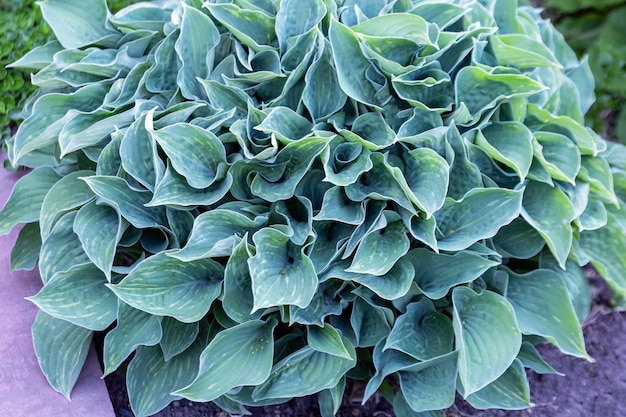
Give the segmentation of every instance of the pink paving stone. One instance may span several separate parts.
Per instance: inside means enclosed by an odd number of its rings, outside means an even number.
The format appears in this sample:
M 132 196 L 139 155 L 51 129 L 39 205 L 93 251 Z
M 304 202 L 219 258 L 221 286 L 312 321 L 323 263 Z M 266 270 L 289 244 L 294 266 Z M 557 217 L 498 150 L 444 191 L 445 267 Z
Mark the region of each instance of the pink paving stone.
M 18 271 L 10 274 L 10 253 L 19 231 L 15 230 L 8 235 L 0 237 L 0 416 L 15 417 L 115 417 L 104 381 L 100 379 L 102 372 L 93 348 L 92 348 L 82 373 L 71 395 L 71 403 L 51 388 L 40 370 L 32 343 L 31 326 L 37 312 L 36 306 L 23 298 L 38 292 L 42 285 L 38 273 L 34 271 Z M 4 205 L 19 174 L 9 173 L 0 166 L 0 207 Z M 0 165 L 6 157 L 3 151 L 0 155 Z

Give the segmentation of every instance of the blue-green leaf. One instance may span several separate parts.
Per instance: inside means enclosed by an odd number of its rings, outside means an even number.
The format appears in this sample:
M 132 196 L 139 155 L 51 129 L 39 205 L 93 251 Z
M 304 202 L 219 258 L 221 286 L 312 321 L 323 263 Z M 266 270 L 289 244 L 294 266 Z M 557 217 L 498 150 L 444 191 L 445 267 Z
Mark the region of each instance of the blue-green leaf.
M 493 292 L 485 290 L 480 295 L 466 287 L 458 287 L 453 290 L 452 299 L 454 308 L 453 323 L 457 350 L 459 350 L 459 376 L 465 397 L 484 388 L 504 374 L 516 357 L 521 345 L 521 333 L 517 323 L 513 307 L 505 298 Z M 485 367 L 486 362 L 491 365 Z
M 461 200 L 457 201 L 448 198 L 441 210 L 435 213 L 436 224 L 444 238 L 439 238 L 438 245 L 440 250 L 454 251 L 463 250 L 480 240 L 494 237 L 500 228 L 508 224 L 519 215 L 522 202 L 522 190 L 517 191 L 504 189 L 489 188 L 485 189 L 475 189 L 467 193 Z
M 248 259 L 252 284 L 254 303 L 253 311 L 263 308 L 284 305 L 294 305 L 303 308 L 309 305 L 317 289 L 318 279 L 312 262 L 304 253 L 303 249 L 293 244 L 287 235 L 273 228 L 264 228 L 254 234 L 253 238 L 257 251 L 256 255 Z
M 161 318 L 133 308 L 118 299 L 117 326 L 107 333 L 104 340 L 103 359 L 105 376 L 116 370 L 130 354 L 136 350 L 138 346 L 142 345 L 147 346 L 155 346 L 161 339 L 162 335 L 161 322 Z
M 117 315 L 117 301 L 113 293 L 103 285 L 107 282 L 103 272 L 90 264 L 82 264 L 65 271 L 57 273 L 36 295 L 26 298 L 50 315 L 88 329 L 99 331 L 105 330 L 115 319 Z
M 0 235 L 8 234 L 12 228 L 21 223 L 30 223 L 39 220 L 41 207 L 49 190 L 61 177 L 55 170 L 49 167 L 41 167 L 29 173 L 17 181 L 6 203 L 0 212 Z
M 70 399 L 70 394 L 76 382 L 87 357 L 93 333 L 92 331 L 49 315 L 42 311 L 38 311 L 32 330 L 34 348 L 41 370 L 53 389 Z
M 176 395 L 180 395 L 193 401 L 212 401 L 236 387 L 247 385 L 258 385 L 267 380 L 270 375 L 274 350 L 274 342 L 273 331 L 277 323 L 275 319 L 265 323 L 259 320 L 252 320 L 219 332 L 201 354 L 198 374 L 191 384 L 175 392 Z
M 204 259 L 188 262 L 183 262 L 169 256 L 163 251 L 139 263 L 118 285 L 106 285 L 122 300 L 133 307 L 157 315 L 167 315 L 186 323 L 198 321 L 209 311 L 212 303 L 221 293 L 223 274 L 223 267 L 216 262 L 209 259 Z

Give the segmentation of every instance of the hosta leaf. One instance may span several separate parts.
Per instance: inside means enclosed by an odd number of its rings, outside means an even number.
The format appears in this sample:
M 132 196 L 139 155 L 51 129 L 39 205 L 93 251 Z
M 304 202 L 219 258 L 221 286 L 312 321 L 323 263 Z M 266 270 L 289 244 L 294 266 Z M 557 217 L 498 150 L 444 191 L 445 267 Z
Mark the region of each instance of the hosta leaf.
M 302 308 L 292 305 L 289 306 L 289 318 L 291 324 L 296 323 L 311 325 L 323 326 L 327 316 L 336 316 L 342 313 L 345 303 L 338 299 L 334 295 L 337 289 L 331 280 L 324 283 L 321 283 L 312 300 L 306 308 Z
M 109 176 L 117 176 L 122 168 L 122 161 L 120 155 L 120 147 L 123 137 L 123 136 L 119 131 L 112 135 L 112 139 L 101 151 L 96 168 L 96 175 Z
M 403 369 L 406 369 L 418 363 L 416 359 L 399 351 L 393 349 L 383 350 L 387 339 L 381 339 L 375 346 L 372 353 L 372 358 L 376 372 L 368 382 L 363 395 L 362 405 L 366 402 L 382 384 L 385 377 Z
M 510 270 L 506 297 L 513 306 L 519 327 L 524 334 L 533 334 L 543 336 L 558 347 L 565 353 L 582 358 L 590 359 L 585 349 L 582 331 L 570 299 L 568 291 L 561 277 L 552 271 L 542 269 L 519 275 Z M 541 291 L 535 291 L 539 284 Z
M 380 297 L 389 300 L 394 300 L 407 294 L 415 276 L 415 270 L 412 264 L 405 258 L 400 258 L 390 270 L 382 276 L 378 276 L 369 274 L 355 276 L 352 280 L 370 289 Z
M 231 32 L 239 41 L 257 52 L 268 48 L 268 46 L 273 44 L 276 38 L 275 28 L 275 18 L 262 11 L 243 8 L 241 8 L 235 4 L 215 4 L 205 3 L 204 7 L 208 8 L 210 12 L 216 20 L 230 30 Z
M 332 48 L 335 65 L 339 84 L 344 93 L 351 98 L 367 105 L 376 106 L 377 102 L 376 95 L 376 89 L 372 83 L 368 79 L 367 74 L 370 69 L 371 65 L 370 61 L 365 57 L 361 50 L 359 40 L 357 34 L 346 26 L 331 18 L 329 37 Z
M 105 330 L 115 319 L 117 315 L 117 301 L 114 294 L 104 285 L 107 281 L 103 273 L 92 264 L 82 264 L 65 271 L 57 273 L 36 295 L 27 298 L 48 314 L 52 316 L 91 330 L 100 331 Z
M 350 28 L 354 32 L 365 35 L 386 38 L 398 38 L 407 39 L 419 46 L 432 44 L 429 35 L 428 23 L 422 17 L 415 14 L 401 13 L 394 13 L 374 17 Z
M 567 181 L 573 185 L 581 166 L 581 157 L 577 146 L 572 140 L 563 134 L 551 132 L 535 132 L 534 136 L 539 144 L 534 151 L 535 155 L 549 173 L 554 180 Z
M 227 315 L 233 320 L 240 323 L 253 319 L 259 319 L 261 312 L 250 314 L 253 309 L 254 302 L 252 290 L 252 282 L 247 262 L 250 257 L 251 248 L 247 241 L 246 235 L 233 249 L 232 253 L 226 265 L 224 283 L 223 308 Z
M 8 234 L 12 228 L 21 223 L 29 223 L 39 220 L 41 207 L 48 191 L 61 177 L 55 170 L 49 167 L 41 167 L 34 170 L 18 180 L 14 186 L 12 191 L 2 210 L 0 210 L 0 235 Z
M 157 185 L 152 200 L 144 205 L 148 207 L 168 206 L 176 208 L 203 205 L 211 205 L 221 200 L 227 193 L 233 181 L 232 175 L 228 171 L 222 180 L 214 182 L 208 187 L 204 189 L 198 189 L 190 186 L 185 178 L 174 170 L 169 162 L 164 175 Z M 227 168 L 225 164 L 221 164 L 218 169 L 219 173 L 225 172 Z
M 278 216 L 282 217 L 291 240 L 295 245 L 304 245 L 307 239 L 312 233 L 312 206 L 311 202 L 308 198 L 296 196 L 290 199 L 277 202 L 274 207 L 274 211 Z
M 39 5 L 46 21 L 51 27 L 60 43 L 66 48 L 70 49 L 105 42 L 111 47 L 121 35 L 106 28 L 106 20 L 109 14 L 105 0 L 89 0 L 85 3 L 78 0 L 43 0 Z
M 174 91 L 178 88 L 177 81 L 177 76 L 180 70 L 181 64 L 179 57 L 175 49 L 175 45 L 180 34 L 179 30 L 174 30 L 166 36 L 156 49 L 154 53 L 155 63 L 146 73 L 145 87 L 151 92 L 156 93 Z
M 319 24 L 326 14 L 327 8 L 322 0 L 313 0 L 303 3 L 296 0 L 285 0 L 280 2 L 280 8 L 276 16 L 276 20 L 275 29 L 281 50 L 286 51 L 290 39 L 305 34 L 311 29 Z
M 606 280 L 622 292 L 626 290 L 626 277 L 623 272 L 626 267 L 626 231 L 614 214 L 609 212 L 607 226 L 597 230 L 581 232 L 579 243 L 581 248 L 590 256 L 591 261 Z
M 247 385 L 257 385 L 263 383 L 270 375 L 274 350 L 274 342 L 273 331 L 277 323 L 275 319 L 265 323 L 259 320 L 252 320 L 222 331 L 218 333 L 201 354 L 198 374 L 191 384 L 190 384 L 174 393 L 194 401 L 211 401 L 236 387 Z
M 30 270 L 34 269 L 37 263 L 42 243 L 40 234 L 39 223 L 37 222 L 25 224 L 20 232 L 13 248 L 11 251 L 10 268 L 11 272 L 18 270 Z
M 581 154 L 586 155 L 595 155 L 598 151 L 598 147 L 593 136 L 586 128 L 569 117 L 565 116 L 555 116 L 547 110 L 540 107 L 536 104 L 530 103 L 527 109 L 527 116 L 524 122 L 531 130 L 539 130 L 557 133 L 567 136 L 576 143 Z
M 418 206 L 425 212 L 427 217 L 429 217 L 443 206 L 448 187 L 450 167 L 446 161 L 432 149 L 426 148 L 418 148 L 408 152 L 404 159 L 406 165 L 404 174 L 407 184 L 414 196 Z
M 550 49 L 543 43 L 534 39 L 529 36 L 520 34 L 503 34 L 489 37 L 489 44 L 499 65 L 508 66 L 515 66 L 521 69 L 540 67 L 559 67 L 558 61 Z
M 94 175 L 94 171 L 77 171 L 67 175 L 62 178 L 51 187 L 44 200 L 41 207 L 40 222 L 41 235 L 43 240 L 48 235 L 58 218 L 65 212 L 81 206 L 94 198 L 94 194 L 84 181 L 80 180 L 81 177 Z
M 395 396 L 393 400 L 393 407 L 396 417 L 445 417 L 444 411 L 439 410 L 433 411 L 415 412 L 409 405 L 403 395 L 402 392 L 398 392 Z
M 245 92 L 237 88 L 221 84 L 218 82 L 211 80 L 199 80 L 203 86 L 209 99 L 209 101 L 213 107 L 220 109 L 226 112 L 234 110 L 234 118 L 239 119 L 246 118 L 248 110 L 248 105 L 250 98 Z
M 325 41 L 323 53 L 316 59 L 307 72 L 305 78 L 306 85 L 302 94 L 302 101 L 309 111 L 314 121 L 318 121 L 327 118 L 342 108 L 346 102 L 347 96 L 340 87 L 337 74 L 331 63 L 332 51 L 329 43 Z M 306 2 L 314 5 L 317 1 Z M 296 4 L 295 0 L 288 3 Z M 292 19 L 296 22 L 300 19 Z
M 560 276 L 568 290 L 569 296 L 577 316 L 579 323 L 583 323 L 590 311 L 592 296 L 592 288 L 582 268 L 577 263 L 569 258 L 566 263 L 566 269 L 562 269 L 556 260 L 550 255 L 543 253 L 540 259 L 540 267 L 554 272 Z
M 118 299 L 118 304 L 117 323 L 116 327 L 107 333 L 104 339 L 103 359 L 105 376 L 116 370 L 132 352 L 136 350 L 138 346 L 142 345 L 147 346 L 153 346 L 160 342 L 162 336 L 161 321 L 160 317 L 133 308 Z
M 197 341 L 190 349 L 166 362 L 163 357 L 161 349 L 157 346 L 139 346 L 134 357 L 128 367 L 126 379 L 130 404 L 134 413 L 138 417 L 146 417 L 154 414 L 167 406 L 171 402 L 182 397 L 171 393 L 188 384 L 193 378 L 198 367 L 199 355 L 202 348 L 201 342 Z
M 437 225 L 443 236 L 438 242 L 439 250 L 454 251 L 463 250 L 479 240 L 494 237 L 500 228 L 508 224 L 519 215 L 522 201 L 522 191 L 490 188 L 491 189 L 476 189 L 469 192 L 460 200 L 456 201 L 448 198 L 441 210 L 435 214 Z
M 514 310 L 510 303 L 503 297 L 493 292 L 485 290 L 480 295 L 465 286 L 453 289 L 452 298 L 454 308 L 453 323 L 457 350 L 459 350 L 459 377 L 466 398 L 471 394 L 480 390 L 499 378 L 509 367 L 516 357 L 521 345 L 521 333 L 516 320 Z M 491 366 L 484 366 L 487 362 Z
M 180 35 L 176 41 L 175 48 L 182 62 L 182 66 L 179 72 L 177 81 L 183 96 L 190 99 L 203 97 L 204 90 L 195 78 L 206 79 L 213 68 L 214 53 L 213 49 L 218 45 L 220 38 L 220 33 L 210 18 L 200 10 L 182 3 L 183 9 L 180 27 Z
M 533 158 L 532 133 L 527 127 L 520 123 L 516 122 L 501 122 L 490 124 L 477 132 L 476 139 L 476 144 L 482 148 L 495 160 L 513 169 L 518 175 L 521 182 L 525 179 L 529 171 Z
M 27 70 L 40 70 L 53 62 L 54 55 L 63 49 L 62 45 L 56 40 L 52 40 L 43 45 L 36 46 L 19 59 L 6 66 L 6 68 L 17 68 Z
M 166 224 L 165 210 L 157 207 L 148 207 L 144 206 L 151 200 L 151 193 L 142 191 L 136 191 L 130 188 L 128 184 L 125 180 L 118 177 L 100 176 L 83 177 L 84 180 L 98 197 L 118 211 L 122 217 L 129 221 L 132 225 L 138 228 L 148 228 Z
M 258 400 L 273 398 L 291 398 L 309 395 L 336 386 L 343 375 L 356 364 L 356 353 L 349 340 L 343 339 L 343 343 L 350 355 L 350 359 L 317 351 L 307 346 L 291 354 L 275 365 L 266 381 L 256 387 L 253 392 L 253 399 Z
M 211 256 L 226 256 L 231 254 L 234 244 L 248 232 L 252 232 L 263 227 L 266 223 L 268 219 L 264 216 L 260 216 L 252 220 L 247 216 L 238 212 L 220 208 L 208 211 L 196 217 L 191 233 L 186 246 L 179 251 L 169 252 L 168 255 L 183 261 L 190 261 L 200 259 Z
M 385 227 L 367 234 L 363 237 L 355 254 L 352 263 L 347 271 L 352 272 L 380 276 L 389 272 L 400 258 L 406 254 L 410 246 L 410 242 L 405 227 L 401 221 L 396 221 L 389 224 Z
M 341 405 L 346 386 L 346 379 L 344 376 L 335 387 L 322 391 L 318 395 L 318 401 L 321 417 L 331 417 L 336 415 Z
M 382 307 L 374 306 L 362 298 L 357 297 L 353 303 L 352 313 L 350 317 L 350 323 L 356 337 L 357 347 L 368 347 L 375 346 L 377 342 L 388 335 L 391 329 L 388 318 L 389 309 Z
M 515 97 L 526 97 L 539 92 L 546 88 L 529 77 L 523 75 L 490 73 L 478 67 L 464 67 L 457 75 L 455 82 L 455 93 L 457 106 L 463 103 L 466 105 L 473 119 L 477 119 L 486 111 L 493 108 L 503 100 Z
M 403 178 L 398 173 L 399 169 L 391 166 L 385 159 L 384 155 L 380 153 L 372 153 L 370 157 L 374 165 L 371 170 L 361 175 L 356 183 L 350 185 L 345 188 L 346 195 L 353 201 L 363 201 L 368 198 L 376 200 L 391 201 L 395 202 L 407 210 L 414 212 L 416 211 L 414 205 L 401 182 Z
M 586 230 L 596 230 L 605 226 L 608 221 L 608 216 L 606 206 L 599 200 L 592 197 L 588 201 L 584 211 L 579 216 L 578 220 L 579 224 L 579 228 L 581 231 Z
M 152 122 L 153 112 L 149 111 L 145 113 L 130 126 L 121 141 L 119 154 L 121 158 L 121 163 L 125 171 L 150 191 L 154 191 L 157 181 L 162 177 L 165 167 L 158 155 L 154 140 L 150 134 L 152 127 Z
M 544 359 L 534 346 L 530 342 L 524 341 L 518 354 L 517 359 L 521 362 L 524 367 L 532 369 L 535 373 L 542 374 L 556 374 L 561 376 L 564 375 L 558 372 L 548 363 Z
M 61 156 L 67 155 L 75 151 L 91 146 L 95 146 L 118 128 L 121 129 L 130 125 L 134 120 L 136 109 L 132 108 L 123 112 L 114 112 L 106 110 L 98 110 L 94 112 L 85 114 L 78 114 L 66 123 L 59 134 L 59 143 Z
M 524 367 L 520 361 L 516 359 L 510 367 L 497 379 L 478 391 L 466 397 L 466 399 L 475 409 L 488 409 L 495 408 L 509 410 L 517 410 L 531 407 L 529 387 Z
M 111 279 L 111 269 L 113 266 L 113 260 L 115 256 L 115 249 L 122 236 L 124 229 L 119 213 L 110 207 L 105 205 L 98 205 L 94 201 L 83 206 L 78 212 L 74 221 L 74 231 L 78 236 L 85 252 L 91 261 L 106 275 L 107 279 Z
M 469 10 L 461 6 L 449 3 L 418 3 L 408 11 L 409 13 L 421 16 L 425 21 L 436 24 L 440 28 L 444 28 L 455 21 L 462 17 Z
M 322 159 L 324 163 L 324 169 L 326 176 L 325 180 L 337 186 L 345 186 L 356 182 L 360 175 L 370 170 L 374 166 L 370 158 L 371 153 L 368 149 L 358 142 L 341 142 L 338 140 L 333 140 L 328 148 L 326 148 L 322 154 Z
M 178 123 L 150 133 L 165 152 L 175 170 L 186 178 L 190 186 L 199 189 L 208 187 L 218 180 L 219 165 L 226 162 L 225 150 L 221 142 L 213 133 L 189 124 Z
M 196 261 L 184 262 L 168 256 L 165 252 L 160 252 L 138 264 L 118 285 L 106 285 L 122 300 L 133 307 L 157 315 L 167 315 L 186 323 L 198 321 L 209 311 L 211 304 L 220 294 L 223 275 L 223 267 L 216 262 L 209 259 L 201 259 Z
M 365 220 L 365 203 L 356 203 L 350 200 L 346 195 L 342 187 L 335 186 L 325 191 L 322 207 L 314 218 L 315 221 L 324 221 L 339 222 L 351 225 L 359 225 Z
M 42 311 L 38 311 L 32 329 L 34 349 L 41 369 L 52 388 L 63 395 L 69 400 L 71 392 L 77 380 L 86 359 L 93 333 L 92 331 L 49 315 Z
M 435 307 L 429 299 L 423 297 L 420 301 L 411 303 L 407 307 L 406 312 L 398 317 L 388 337 L 383 349 L 394 349 L 409 355 L 420 361 L 427 361 L 436 357 L 448 354 L 452 349 L 454 338 L 454 333 L 451 320 L 442 314 L 435 311 Z
M 262 123 L 255 127 L 255 129 L 264 132 L 269 135 L 275 133 L 280 142 L 287 143 L 291 141 L 298 140 L 310 134 L 313 126 L 309 120 L 287 107 L 282 106 L 278 106 L 273 108 L 265 118 Z
M 76 265 L 90 263 L 90 260 L 84 251 L 80 241 L 73 230 L 73 225 L 77 212 L 73 211 L 63 216 L 57 223 L 45 240 L 43 240 L 39 258 L 39 271 L 43 283 L 46 284 L 53 278 L 56 273 L 66 271 Z
M 521 213 L 524 219 L 543 237 L 552 253 L 563 268 L 572 244 L 572 231 L 570 223 L 576 218 L 575 209 L 566 195 L 557 188 L 551 187 L 546 184 L 534 181 L 530 181 L 525 187 Z
M 478 166 L 471 161 L 468 156 L 468 147 L 460 133 L 457 127 L 453 124 L 447 129 L 445 137 L 447 144 L 445 148 L 445 153 L 448 160 L 451 156 L 453 160 L 450 164 L 449 182 L 448 191 L 448 197 L 459 200 L 463 198 L 467 193 L 475 189 L 483 187 L 483 181 L 482 174 Z
M 251 189 L 252 193 L 270 202 L 288 199 L 293 195 L 298 184 L 310 168 L 314 161 L 327 145 L 329 141 L 325 138 L 319 137 L 310 137 L 303 140 L 290 143 L 277 155 L 275 165 L 285 164 L 284 173 L 274 181 L 270 181 L 261 174 L 256 175 L 251 184 Z
M 350 352 L 346 346 L 340 332 L 326 322 L 323 327 L 313 326 L 307 326 L 307 341 L 309 346 L 316 351 L 338 356 L 347 359 L 351 359 Z
M 303 253 L 303 249 L 290 242 L 289 236 L 275 229 L 265 227 L 254 234 L 253 238 L 257 251 L 256 255 L 248 259 L 252 284 L 254 303 L 253 311 L 263 308 L 289 304 L 304 308 L 311 302 L 318 285 L 318 280 L 311 260 Z
M 581 167 L 579 174 L 579 179 L 590 183 L 590 190 L 603 200 L 613 204 L 617 203 L 617 199 L 614 190 L 613 178 L 610 167 L 607 161 L 602 158 L 587 156 L 582 156 Z
M 416 412 L 435 411 L 450 407 L 454 402 L 456 390 L 457 372 L 457 360 L 458 352 L 454 351 L 442 356 L 437 357 L 420 363 L 398 373 L 402 394 L 410 408 Z
M 161 320 L 162 336 L 159 344 L 163 352 L 165 363 L 175 356 L 185 351 L 188 347 L 192 345 L 199 333 L 199 326 L 198 322 L 188 323 L 183 323 L 171 317 L 166 316 Z
M 497 234 L 493 239 L 493 241 L 497 248 L 499 253 L 506 257 L 511 257 L 519 259 L 530 259 L 539 253 L 545 245 L 545 241 L 539 233 L 523 219 L 518 217 L 509 224 L 501 228 Z

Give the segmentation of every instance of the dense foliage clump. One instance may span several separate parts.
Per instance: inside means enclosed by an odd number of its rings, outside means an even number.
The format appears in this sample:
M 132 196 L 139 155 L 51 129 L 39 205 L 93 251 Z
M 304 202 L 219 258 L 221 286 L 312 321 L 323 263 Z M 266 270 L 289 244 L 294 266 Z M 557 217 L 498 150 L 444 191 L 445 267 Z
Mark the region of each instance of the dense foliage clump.
M 348 378 L 368 381 L 364 401 L 379 390 L 401 416 L 441 416 L 459 392 L 473 407 L 516 409 L 531 406 L 525 368 L 553 373 L 532 344 L 544 338 L 568 354 L 588 359 L 580 326 L 589 309 L 589 290 L 581 266 L 592 263 L 617 292 L 626 292 L 626 148 L 608 144 L 584 125 L 584 115 L 594 101 L 592 73 L 538 11 L 509 0 L 474 1 L 364 0 L 157 1 L 132 5 L 111 16 L 103 0 L 45 0 L 40 7 L 58 39 L 34 49 L 13 66 L 38 69 L 31 80 L 40 87 L 24 109 L 28 116 L 6 148 L 12 164 L 34 168 L 18 182 L 0 215 L 0 234 L 25 223 L 12 254 L 12 269 L 39 267 L 44 288 L 30 300 L 41 309 L 33 326 L 34 346 L 44 373 L 53 387 L 68 397 L 83 364 L 93 332 L 109 329 L 104 342 L 105 374 L 113 372 L 134 353 L 126 371 L 130 401 L 136 416 L 152 415 L 177 398 L 213 402 L 231 413 L 247 413 L 245 407 L 277 404 L 299 396 L 318 394 L 321 414 L 335 414 Z

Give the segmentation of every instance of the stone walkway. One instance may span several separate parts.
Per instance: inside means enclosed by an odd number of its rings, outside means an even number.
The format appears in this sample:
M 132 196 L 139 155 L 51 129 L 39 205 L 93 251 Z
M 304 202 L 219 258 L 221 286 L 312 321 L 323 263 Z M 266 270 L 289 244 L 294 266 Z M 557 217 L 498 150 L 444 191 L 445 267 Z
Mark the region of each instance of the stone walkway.
M 38 292 L 42 285 L 37 271 L 20 271 L 10 274 L 10 252 L 19 232 L 15 229 L 11 234 L 0 237 L 0 415 L 14 417 L 115 417 L 104 381 L 100 379 L 102 372 L 93 349 L 91 351 L 81 375 L 72 393 L 70 402 L 51 388 L 40 370 L 32 343 L 31 326 L 37 312 L 36 306 L 23 298 Z M 18 174 L 7 172 L 0 166 L 0 208 L 4 205 L 11 191 L 13 183 L 19 178 Z M 0 156 L 0 163 L 6 158 L 3 152 Z

